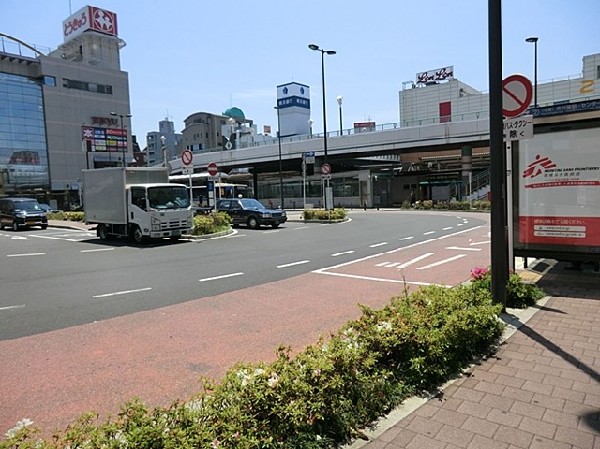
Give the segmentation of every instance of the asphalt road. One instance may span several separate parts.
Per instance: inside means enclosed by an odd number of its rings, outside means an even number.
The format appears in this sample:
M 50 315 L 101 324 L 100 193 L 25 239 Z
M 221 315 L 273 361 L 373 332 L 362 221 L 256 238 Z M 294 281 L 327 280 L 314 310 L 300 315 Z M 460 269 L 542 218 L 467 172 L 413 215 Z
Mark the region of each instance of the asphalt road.
M 360 316 L 359 304 L 378 309 L 388 303 L 390 298 L 410 289 L 433 283 L 451 286 L 468 279 L 472 266 L 489 266 L 489 215 L 476 213 L 424 213 L 412 211 L 351 211 L 351 221 L 342 224 L 290 223 L 279 229 L 248 230 L 242 227 L 229 237 L 173 244 L 169 242 L 139 246 L 123 242 L 102 243 L 92 233 L 55 229 L 20 232 L 0 231 L 0 397 L 0 434 L 12 427 L 19 419 L 29 418 L 48 435 L 54 429 L 63 428 L 83 413 L 92 410 L 104 416 L 117 414 L 123 402 L 136 396 L 149 405 L 169 405 L 174 399 L 188 399 L 199 390 L 199 375 L 217 379 L 238 362 L 272 361 L 280 344 L 298 351 Z
M 61 229 L 31 230 L 16 233 L 6 230 L 0 231 L 0 339 L 12 339 L 194 300 L 280 280 L 422 242 L 486 224 L 487 215 L 450 213 L 439 214 L 393 211 L 358 211 L 350 214 L 351 221 L 339 224 L 325 224 L 290 222 L 277 229 L 265 228 L 254 230 L 239 227 L 231 236 L 206 240 L 173 242 L 165 241 L 136 245 L 123 241 L 101 242 L 94 233 Z

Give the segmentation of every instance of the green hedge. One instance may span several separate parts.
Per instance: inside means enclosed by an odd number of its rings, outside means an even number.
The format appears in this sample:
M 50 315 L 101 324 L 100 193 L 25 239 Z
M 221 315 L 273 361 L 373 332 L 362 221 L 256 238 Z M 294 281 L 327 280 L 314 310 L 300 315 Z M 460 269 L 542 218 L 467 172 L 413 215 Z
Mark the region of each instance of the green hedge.
M 305 220 L 342 220 L 346 219 L 347 215 L 347 211 L 343 208 L 339 208 L 335 209 L 328 210 L 320 209 L 304 209 L 302 213 L 302 218 Z
M 135 400 L 124 405 L 118 417 L 98 424 L 93 414 L 86 415 L 50 442 L 36 441 L 33 427 L 23 423 L 0 445 L 0 449 L 31 448 L 126 448 L 283 448 L 298 449 L 325 448 L 351 441 L 364 428 L 414 393 L 432 388 L 451 377 L 476 357 L 486 353 L 498 342 L 504 326 L 498 317 L 502 306 L 492 304 L 490 291 L 475 282 L 450 289 L 442 287 L 428 287 L 393 298 L 381 311 L 362 306 L 362 316 L 293 357 L 289 348 L 279 348 L 275 362 L 238 364 L 229 370 L 219 383 L 204 378 L 201 392 L 189 402 L 175 402 L 169 407 L 152 409 Z
M 230 228 L 232 221 L 231 217 L 225 212 L 213 212 L 206 215 L 199 215 L 195 216 L 193 222 L 192 235 L 205 235 L 212 234 L 228 230 Z

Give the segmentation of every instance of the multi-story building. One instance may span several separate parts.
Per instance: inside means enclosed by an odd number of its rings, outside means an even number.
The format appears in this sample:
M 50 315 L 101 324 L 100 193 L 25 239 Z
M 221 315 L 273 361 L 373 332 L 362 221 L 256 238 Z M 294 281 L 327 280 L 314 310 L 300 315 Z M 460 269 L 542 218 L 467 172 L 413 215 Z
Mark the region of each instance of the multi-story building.
M 147 133 L 146 138 L 146 160 L 149 165 L 154 165 L 166 162 L 178 156 L 181 153 L 179 148 L 183 135 L 175 132 L 174 123 L 167 118 L 159 122 L 159 131 L 152 131 Z
M 0 177 L 6 194 L 34 194 L 67 210 L 78 203 L 82 169 L 96 167 L 126 165 L 133 163 L 128 74 L 120 69 L 120 51 L 126 44 L 117 36 L 117 14 L 87 5 L 63 22 L 64 41 L 56 50 L 45 53 L 13 37 L 3 37 L 0 52 Z

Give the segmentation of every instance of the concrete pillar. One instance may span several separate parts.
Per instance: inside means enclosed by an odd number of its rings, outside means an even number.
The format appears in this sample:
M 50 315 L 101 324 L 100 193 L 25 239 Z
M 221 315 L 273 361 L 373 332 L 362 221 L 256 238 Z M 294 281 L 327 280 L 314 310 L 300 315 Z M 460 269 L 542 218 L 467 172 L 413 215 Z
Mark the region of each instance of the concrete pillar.
M 459 201 L 463 197 L 470 194 L 469 187 L 470 189 L 469 180 L 472 175 L 472 146 L 466 145 L 461 148 L 461 176 L 462 186 L 460 194 Z

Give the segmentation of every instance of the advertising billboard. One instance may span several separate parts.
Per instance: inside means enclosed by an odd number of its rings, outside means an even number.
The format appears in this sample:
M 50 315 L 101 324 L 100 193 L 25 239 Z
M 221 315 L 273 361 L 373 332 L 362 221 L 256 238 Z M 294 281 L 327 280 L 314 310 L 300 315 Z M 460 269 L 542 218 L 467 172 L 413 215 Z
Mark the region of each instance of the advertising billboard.
M 518 165 L 515 169 L 518 181 L 518 217 L 516 223 L 515 248 L 535 248 L 562 253 L 582 252 L 600 254 L 600 128 L 588 128 L 557 132 L 536 133 L 534 139 L 519 141 Z
M 63 33 L 64 43 L 88 30 L 92 30 L 117 37 L 117 15 L 110 11 L 91 6 L 85 6 L 72 15 L 63 22 Z

